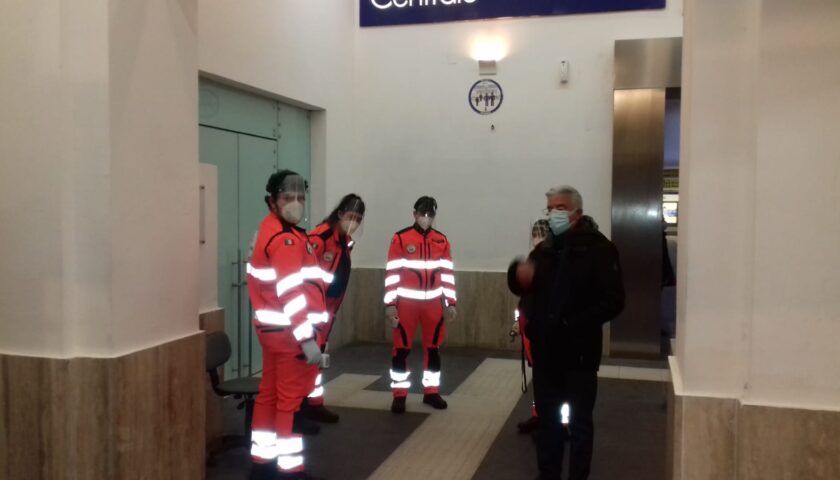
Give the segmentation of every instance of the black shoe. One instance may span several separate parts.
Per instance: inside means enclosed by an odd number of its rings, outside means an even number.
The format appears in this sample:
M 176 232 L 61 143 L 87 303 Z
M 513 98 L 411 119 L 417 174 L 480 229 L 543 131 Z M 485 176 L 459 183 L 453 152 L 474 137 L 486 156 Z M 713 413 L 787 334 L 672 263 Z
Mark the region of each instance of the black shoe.
M 532 433 L 536 431 L 539 425 L 539 419 L 535 416 L 531 416 L 530 418 L 517 424 L 517 427 L 520 434 L 528 434 Z
M 330 424 L 338 423 L 339 419 L 339 415 L 329 410 L 323 405 L 313 405 L 303 404 L 305 405 L 302 409 L 307 418 L 316 422 L 325 423 L 332 423 Z
M 276 463 L 271 462 L 266 464 L 254 463 L 253 462 L 249 480 L 276 480 L 278 473 Z
M 318 435 L 320 432 L 320 425 L 306 418 L 306 417 L 300 410 L 294 414 L 294 418 L 292 431 L 295 433 L 305 435 Z
M 448 405 L 446 401 L 438 394 L 428 394 L 424 395 L 423 402 L 424 403 L 429 405 L 436 409 L 440 410 L 447 409 Z
M 392 413 L 399 414 L 403 414 L 406 410 L 406 397 L 394 397 L 392 402 L 391 409 Z

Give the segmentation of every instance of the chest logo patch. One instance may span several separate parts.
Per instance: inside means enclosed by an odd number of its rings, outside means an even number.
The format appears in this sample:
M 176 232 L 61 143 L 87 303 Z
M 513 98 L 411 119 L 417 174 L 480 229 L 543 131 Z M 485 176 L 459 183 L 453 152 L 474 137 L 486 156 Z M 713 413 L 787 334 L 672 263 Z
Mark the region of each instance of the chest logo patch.
M 294 240 L 292 239 L 286 239 L 284 242 L 284 243 L 286 246 L 290 246 L 294 245 Z
M 415 253 L 417 249 L 415 245 L 412 244 L 407 247 L 407 252 L 411 254 Z
M 307 242 L 306 245 L 308 254 L 312 255 L 314 248 L 313 250 L 313 246 L 311 243 Z
M 332 252 L 325 252 L 323 256 L 324 260 L 328 262 L 332 262 L 334 260 L 335 256 L 336 255 Z

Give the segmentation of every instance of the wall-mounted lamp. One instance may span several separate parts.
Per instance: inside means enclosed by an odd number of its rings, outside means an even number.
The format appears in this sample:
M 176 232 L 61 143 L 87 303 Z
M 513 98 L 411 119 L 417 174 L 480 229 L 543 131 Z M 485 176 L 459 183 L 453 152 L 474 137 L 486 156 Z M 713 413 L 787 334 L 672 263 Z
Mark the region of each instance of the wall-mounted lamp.
M 496 60 L 478 60 L 479 68 L 479 75 L 483 76 L 492 75 L 496 75 L 497 71 L 497 64 Z
M 479 75 L 493 75 L 497 74 L 497 62 L 507 55 L 508 48 L 506 42 L 498 37 L 479 37 L 474 40 L 471 47 L 471 57 L 479 63 Z

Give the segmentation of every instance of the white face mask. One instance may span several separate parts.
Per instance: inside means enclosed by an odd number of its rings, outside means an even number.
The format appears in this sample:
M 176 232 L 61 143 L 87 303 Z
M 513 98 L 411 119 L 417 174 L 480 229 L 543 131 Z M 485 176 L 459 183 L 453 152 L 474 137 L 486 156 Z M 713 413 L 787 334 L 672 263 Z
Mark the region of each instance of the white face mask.
M 432 224 L 433 220 L 431 217 L 426 216 L 422 216 L 417 218 L 416 221 L 418 225 L 419 226 L 424 230 L 428 230 Z
M 340 223 L 341 228 L 344 233 L 348 235 L 355 233 L 359 226 L 359 222 L 352 220 L 342 220 Z
M 303 216 L 305 207 L 303 203 L 299 201 L 293 201 L 283 206 L 281 210 L 281 215 L 284 220 L 291 224 L 296 225 L 300 222 Z

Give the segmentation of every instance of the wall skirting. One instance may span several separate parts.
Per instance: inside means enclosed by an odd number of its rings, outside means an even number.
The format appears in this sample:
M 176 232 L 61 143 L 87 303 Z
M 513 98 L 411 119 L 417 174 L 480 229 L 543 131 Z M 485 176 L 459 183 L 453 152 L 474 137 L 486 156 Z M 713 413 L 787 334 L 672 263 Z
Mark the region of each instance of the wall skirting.
M 465 272 L 456 272 L 458 304 L 458 318 L 447 326 L 447 334 L 445 345 L 477 347 L 499 349 L 520 349 L 519 342 L 511 342 L 508 333 L 513 321 L 513 313 L 518 301 L 507 289 L 506 272 Z M 384 294 L 384 269 L 354 268 L 346 296 L 330 339 L 331 347 L 335 348 L 354 341 L 391 342 L 391 329 L 385 320 L 383 300 Z
M 205 432 L 207 446 L 210 450 L 219 443 L 223 436 L 223 417 L 222 413 L 223 405 L 223 398 L 218 395 L 213 391 L 209 375 L 205 374 L 206 419 Z M 225 332 L 225 317 L 224 310 L 220 308 L 199 313 L 199 328 L 205 332 Z M 219 368 L 220 379 L 224 380 L 224 368 Z
M 672 440 L 670 444 L 672 449 L 670 453 L 672 480 L 716 480 L 835 479 L 840 477 L 840 411 L 826 411 L 746 405 L 735 399 L 701 397 L 681 395 L 672 390 L 669 408 Z
M 51 479 L 200 479 L 204 478 L 205 371 L 204 332 L 119 357 L 58 359 L 0 354 L 0 478 Z

